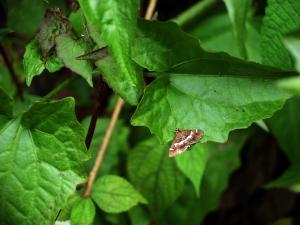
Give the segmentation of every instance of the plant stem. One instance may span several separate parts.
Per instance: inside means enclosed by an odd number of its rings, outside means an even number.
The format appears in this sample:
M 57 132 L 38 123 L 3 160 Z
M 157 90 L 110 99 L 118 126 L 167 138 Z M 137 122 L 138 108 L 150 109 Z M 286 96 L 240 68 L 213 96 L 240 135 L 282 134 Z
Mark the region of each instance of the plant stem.
M 200 15 L 200 14 L 204 12 L 208 9 L 215 5 L 217 3 L 221 1 L 219 0 L 203 0 L 198 3 L 194 5 L 187 10 L 182 13 L 173 19 L 173 21 L 177 23 L 180 26 L 184 26 L 190 22 L 196 17 Z
M 89 174 L 88 182 L 87 183 L 85 192 L 83 196 L 86 197 L 90 196 L 92 190 L 92 186 L 96 178 L 98 172 L 102 163 L 104 157 L 107 151 L 110 140 L 116 123 L 123 105 L 124 101 L 119 97 L 118 99 L 111 118 L 108 128 L 106 131 L 103 141 L 92 169 Z
M 87 149 L 89 149 L 94 133 L 97 121 L 97 118 L 101 111 L 101 108 L 103 108 L 104 99 L 107 95 L 107 89 L 108 89 L 106 84 L 103 80 L 101 76 L 99 79 L 99 84 L 96 90 L 98 90 L 98 91 L 94 108 L 91 120 L 89 125 L 88 132 L 86 137 L 85 142 Z
M 68 85 L 77 78 L 74 76 L 71 77 L 67 79 L 63 82 L 61 83 L 55 88 L 42 98 L 45 100 L 48 100 L 54 96 L 58 93 L 64 88 Z
M 24 101 L 23 92 L 21 84 L 14 70 L 11 62 L 10 61 L 8 56 L 7 55 L 5 50 L 1 44 L 0 47 L 0 51 L 4 61 L 8 69 L 14 83 L 16 87 L 18 96 L 22 100 L 20 101 Z
M 125 102 L 121 99 L 123 98 L 118 97 L 109 125 L 107 129 L 100 148 L 92 169 L 91 170 L 89 174 L 88 180 L 86 185 L 86 189 L 83 195 L 86 198 L 90 196 L 92 191 L 92 187 L 95 181 L 97 174 L 98 173 L 105 155 L 107 151 L 110 140 L 115 126 L 119 116 L 121 110 Z M 151 19 L 156 6 L 157 0 L 150 0 L 149 5 L 148 3 L 147 11 L 145 17 L 145 19 Z

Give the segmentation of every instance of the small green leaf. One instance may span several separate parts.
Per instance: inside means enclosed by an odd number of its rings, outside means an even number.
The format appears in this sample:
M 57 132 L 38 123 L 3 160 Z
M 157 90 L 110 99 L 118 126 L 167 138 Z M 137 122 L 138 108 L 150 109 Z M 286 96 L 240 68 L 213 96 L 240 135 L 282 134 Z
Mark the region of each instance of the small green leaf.
M 104 76 L 109 85 L 127 102 L 134 105 L 137 104 L 143 87 L 143 83 L 140 70 L 138 69 L 136 64 L 131 60 L 130 55 L 131 48 L 136 28 L 137 13 L 139 2 L 138 0 L 124 0 L 122 1 L 106 0 L 87 1 L 81 0 L 79 2 L 82 10 L 89 23 L 96 28 L 101 34 L 104 40 L 108 45 L 112 53 L 114 64 L 114 70 L 103 69 Z M 111 77 L 115 77 L 112 79 L 107 79 Z
M 64 65 L 63 61 L 54 54 L 52 54 L 52 55 L 48 57 L 46 62 L 45 65 L 46 69 L 51 73 L 53 73 L 60 70 Z
M 73 207 L 77 202 L 81 200 L 81 196 L 76 192 L 69 196 L 69 197 L 64 205 L 61 210 L 57 219 L 59 221 L 63 221 L 70 220 L 71 216 L 71 212 Z
M 27 111 L 12 119 L 7 105 L 4 110 L 0 108 L 0 162 L 1 166 L 0 177 L 0 203 L 0 215 L 2 224 L 52 224 L 59 211 L 64 205 L 68 198 L 75 190 L 76 185 L 85 181 L 84 170 L 83 164 L 88 159 L 84 142 L 84 133 L 76 119 L 74 111 L 74 99 L 68 98 L 62 100 L 50 102 L 37 102 Z M 8 102 L 7 97 L 0 94 L 1 102 Z
M 160 145 L 155 138 L 151 138 L 137 145 L 129 155 L 128 162 L 128 171 L 130 179 L 138 190 L 146 197 L 149 202 L 149 206 L 153 214 L 159 219 L 167 208 L 178 198 L 182 191 L 184 186 L 185 178 L 178 168 L 174 159 L 168 158 L 168 151 L 169 145 Z
M 293 69 L 293 62 L 291 57 L 288 51 L 285 47 L 282 41 L 282 35 L 295 29 L 300 26 L 300 2 L 297 0 L 281 1 L 283 0 L 268 0 L 268 5 L 266 9 L 266 15 L 264 16 L 263 23 L 261 30 L 262 40 L 262 51 L 263 63 L 264 63 L 282 68 L 289 69 Z
M 236 0 L 224 0 L 224 2 L 227 8 L 229 16 L 233 26 L 233 29 L 237 43 L 238 48 L 241 56 L 243 57 L 241 58 L 247 59 L 247 53 L 246 44 L 247 34 L 246 23 L 247 15 L 250 5 L 250 0 L 242 0 L 244 1 Z
M 158 78 L 146 88 L 144 96 L 132 118 L 131 123 L 136 126 L 146 126 L 163 142 L 171 141 L 174 135 L 173 131 L 177 128 L 186 129 L 193 129 L 197 128 L 204 131 L 203 142 L 208 141 L 225 142 L 230 131 L 235 129 L 248 127 L 257 120 L 264 119 L 272 116 L 274 112 L 280 109 L 289 95 L 279 90 L 269 80 L 259 79 L 238 78 L 228 76 L 216 77 L 201 75 L 173 74 L 170 76 L 162 76 Z
M 93 202 L 90 198 L 85 198 L 87 199 L 82 199 L 80 200 L 73 206 L 71 214 L 71 224 L 74 225 L 89 225 L 93 223 L 96 212 L 96 210 L 95 206 Z
M 147 203 L 143 196 L 137 192 L 134 188 L 128 181 L 121 177 L 113 175 L 107 175 L 99 178 L 98 179 L 93 186 L 92 198 L 103 211 L 110 213 L 118 213 L 123 212 L 128 210 L 139 203 Z
M 188 151 L 175 157 L 176 161 L 177 164 L 179 168 L 187 177 L 193 184 L 196 193 L 199 198 L 200 190 L 200 185 L 203 174 L 205 169 L 206 161 L 207 156 L 205 150 L 204 145 L 200 144 L 197 144 L 191 148 L 192 149 Z
M 56 48 L 58 57 L 60 57 L 63 61 L 66 67 L 77 73 L 83 77 L 88 83 L 91 86 L 93 86 L 92 81 L 92 71 L 93 73 L 92 65 L 87 61 L 82 60 L 78 60 L 75 58 L 86 53 L 86 47 L 84 43 L 82 42 L 73 40 L 70 36 L 66 35 L 60 35 L 60 36 L 56 38 Z
M 41 53 L 37 42 L 34 38 L 29 44 L 27 44 L 25 52 L 23 61 L 25 74 L 26 78 L 26 82 L 28 86 L 31 84 L 33 77 L 37 76 L 41 74 L 45 68 L 44 64 L 41 58 Z

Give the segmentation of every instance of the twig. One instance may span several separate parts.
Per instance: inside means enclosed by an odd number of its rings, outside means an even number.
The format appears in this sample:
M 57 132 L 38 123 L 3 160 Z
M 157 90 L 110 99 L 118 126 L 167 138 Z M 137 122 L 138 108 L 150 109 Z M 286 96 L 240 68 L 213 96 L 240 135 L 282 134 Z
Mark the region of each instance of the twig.
M 42 98 L 45 100 L 48 100 L 54 96 L 58 93 L 64 88 L 68 85 L 77 78 L 74 76 L 73 76 L 67 79 L 63 82 L 58 85 L 57 87 L 52 90 L 46 95 Z
M 97 121 L 97 118 L 101 111 L 101 109 L 103 106 L 104 101 L 104 97 L 106 97 L 107 89 L 106 83 L 103 80 L 101 76 L 99 79 L 99 84 L 97 88 L 98 91 L 94 108 L 91 120 L 89 125 L 88 132 L 86 137 L 85 142 L 87 149 L 89 149 L 94 133 Z
M 98 172 L 101 166 L 104 157 L 107 151 L 108 146 L 115 126 L 121 110 L 124 104 L 124 101 L 119 96 L 113 112 L 109 125 L 107 129 L 97 156 L 92 169 L 91 170 L 89 174 L 88 180 L 86 185 L 86 189 L 83 195 L 83 197 L 89 197 L 91 193 L 93 184 L 95 181 Z M 151 19 L 156 6 L 157 0 L 150 0 L 150 1 L 147 8 L 147 12 L 145 16 L 145 19 Z
M 190 8 L 179 15 L 175 18 L 172 20 L 175 22 L 180 26 L 183 26 L 187 24 L 202 13 L 206 11 L 206 10 L 210 8 L 217 3 L 221 1 L 219 0 L 203 0 L 198 3 L 194 5 Z
M 17 76 L 14 70 L 11 62 L 10 61 L 8 56 L 7 55 L 5 50 L 1 44 L 0 46 L 0 50 L 1 54 L 6 65 L 12 78 L 17 90 L 17 93 L 22 102 L 23 100 L 24 102 L 23 92 L 21 84 L 19 81 Z
M 122 107 L 124 103 L 124 101 L 119 97 L 118 99 L 115 107 L 107 130 L 106 131 L 103 141 L 92 169 L 89 174 L 89 178 L 87 183 L 85 192 L 83 196 L 86 197 L 90 196 L 92 188 L 92 186 L 96 178 L 97 174 L 102 162 L 106 152 L 107 152 L 107 148 L 111 138 L 113 131 L 114 128 L 120 113 Z
M 152 18 L 152 17 L 154 13 L 157 2 L 157 0 L 150 0 L 148 5 L 146 13 L 144 18 L 147 20 L 153 19 Z

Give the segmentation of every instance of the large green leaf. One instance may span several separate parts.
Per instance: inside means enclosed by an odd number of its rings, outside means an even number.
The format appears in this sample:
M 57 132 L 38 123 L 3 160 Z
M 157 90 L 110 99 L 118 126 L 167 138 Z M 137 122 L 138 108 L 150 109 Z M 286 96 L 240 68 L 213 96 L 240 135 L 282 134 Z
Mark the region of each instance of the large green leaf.
M 115 66 L 115 70 L 104 70 L 104 77 L 112 88 L 126 101 L 131 104 L 137 104 L 142 90 L 143 84 L 140 71 L 130 57 L 131 47 L 136 28 L 137 13 L 139 0 L 125 0 L 121 1 L 109 0 L 104 0 L 88 1 L 80 0 L 79 2 L 85 16 L 91 25 L 96 27 L 101 33 L 104 40 L 108 45 L 111 50 Z M 113 77 L 117 77 L 112 80 L 108 78 Z
M 287 1 L 283 0 L 268 0 L 268 5 L 266 9 L 266 14 L 263 20 L 262 33 L 262 52 L 263 62 L 269 65 L 273 65 L 282 68 L 289 69 L 293 68 L 293 64 L 292 59 L 289 53 L 285 47 L 282 41 L 282 34 L 284 34 L 295 29 L 300 26 L 300 2 L 297 0 L 291 0 Z
M 233 29 L 237 43 L 238 48 L 241 56 L 246 59 L 247 57 L 246 41 L 247 37 L 247 33 L 246 24 L 247 14 L 249 10 L 250 4 L 250 0 L 242 0 L 244 1 L 236 0 L 224 0 L 224 2 L 227 8 L 229 16 L 231 20 L 233 27 Z
M 78 41 L 73 40 L 69 35 L 60 35 L 60 36 L 56 38 L 56 48 L 58 56 L 62 59 L 66 67 L 67 67 L 81 76 L 87 81 L 90 86 L 93 86 L 92 79 L 92 75 L 93 69 L 91 63 L 87 61 L 82 60 L 78 60 L 75 58 L 86 53 L 86 46 L 84 42 Z
M 139 203 L 148 203 L 143 196 L 137 192 L 134 188 L 128 181 L 121 177 L 113 175 L 107 175 L 99 178 L 93 186 L 92 198 L 103 211 L 110 213 L 118 213 L 123 212 L 128 210 Z
M 235 129 L 248 127 L 255 121 L 261 119 L 271 117 L 274 112 L 280 109 L 289 95 L 281 92 L 269 80 L 228 77 L 216 77 L 200 75 L 186 75 L 174 74 L 169 76 L 163 76 L 158 78 L 147 87 L 143 98 L 132 118 L 132 124 L 139 126 L 147 126 L 162 142 L 166 142 L 172 139 L 176 128 L 187 129 L 200 129 L 204 131 L 204 142 L 208 140 L 219 142 L 225 142 L 230 131 Z
M 206 75 L 210 74 L 215 75 L 236 75 L 254 77 L 276 77 L 280 78 L 290 74 L 280 70 L 267 66 L 262 65 L 257 63 L 253 63 L 236 58 L 224 53 L 213 53 L 204 51 L 200 46 L 199 40 L 188 34 L 183 32 L 177 25 L 171 22 L 163 22 L 139 20 L 139 30 L 133 46 L 132 55 L 133 59 L 140 65 L 151 71 L 160 72 L 165 72 L 188 73 L 200 73 Z
M 68 98 L 63 100 L 50 102 L 36 102 L 29 110 L 15 118 L 10 115 L 9 109 L 1 110 L 1 114 L 0 118 L 4 118 L 0 124 L 0 162 L 1 166 L 0 171 L 0 216 L 2 224 L 53 224 L 55 218 L 60 208 L 62 208 L 67 199 L 75 190 L 76 183 L 84 182 L 84 169 L 83 164 L 87 159 L 86 151 L 84 143 L 84 133 L 76 119 L 74 111 L 74 99 Z M 1 104 L 6 98 L 1 95 Z
M 204 171 L 205 168 L 207 155 L 205 150 L 204 145 L 199 144 L 194 146 L 193 146 L 191 150 L 179 155 L 175 157 L 176 161 L 177 164 L 179 168 L 187 177 L 192 182 L 196 193 L 198 197 L 200 193 L 200 185 L 201 181 Z
M 92 224 L 96 213 L 96 209 L 92 199 L 88 198 L 84 199 L 81 199 L 73 206 L 71 214 L 71 224 L 74 225 L 88 225 Z
M 183 190 L 185 178 L 178 168 L 175 161 L 168 157 L 168 145 L 160 145 L 155 138 L 151 138 L 137 145 L 129 155 L 128 164 L 128 171 L 130 179 L 138 190 L 146 197 L 149 202 L 149 206 L 153 214 L 160 218 L 166 209 L 176 200 Z

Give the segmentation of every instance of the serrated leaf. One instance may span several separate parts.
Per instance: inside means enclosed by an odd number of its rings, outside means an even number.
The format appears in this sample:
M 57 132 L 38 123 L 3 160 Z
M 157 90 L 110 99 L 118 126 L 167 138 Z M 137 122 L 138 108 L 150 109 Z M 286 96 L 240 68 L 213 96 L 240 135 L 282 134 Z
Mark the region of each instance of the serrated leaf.
M 163 142 L 170 141 L 174 135 L 173 131 L 177 128 L 186 129 L 200 129 L 204 131 L 203 142 L 208 141 L 225 142 L 230 131 L 235 129 L 248 127 L 257 120 L 271 117 L 274 112 L 280 109 L 289 95 L 280 92 L 269 80 L 228 77 L 225 76 L 219 77 L 206 76 L 202 75 L 172 74 L 172 75 L 159 77 L 146 88 L 144 96 L 132 118 L 131 123 L 136 126 L 146 126 Z M 152 118 L 156 118 L 154 122 Z
M 115 171 L 117 166 L 120 161 L 119 154 L 121 152 L 125 152 L 128 150 L 128 146 L 127 139 L 128 141 L 129 130 L 123 123 L 120 119 L 116 124 L 116 125 L 113 131 L 112 137 L 106 154 L 105 159 L 102 164 L 98 176 L 116 172 Z M 110 119 L 106 118 L 101 118 L 103 119 L 98 119 L 96 125 L 92 141 L 90 146 L 89 151 L 91 155 L 91 159 L 86 163 L 87 172 L 91 170 L 92 167 L 102 142 L 106 131 L 108 127 Z M 90 116 L 82 121 L 82 124 L 85 129 L 87 133 L 90 120 Z
M 24 55 L 23 62 L 25 75 L 26 79 L 26 84 L 29 86 L 31 84 L 33 77 L 37 76 L 41 74 L 45 68 L 44 64 L 41 58 L 41 53 L 36 40 L 34 38 L 30 43 L 26 45 L 26 49 Z
M 92 73 L 93 71 L 92 66 L 89 61 L 78 60 L 75 58 L 86 53 L 86 47 L 83 42 L 73 40 L 70 36 L 66 35 L 60 35 L 60 36 L 56 38 L 56 48 L 58 57 L 62 59 L 66 67 L 67 67 L 81 76 L 87 81 L 90 86 L 93 86 L 92 81 Z
M 137 104 L 143 87 L 141 72 L 137 67 L 137 65 L 131 60 L 130 55 L 131 47 L 136 28 L 137 13 L 139 1 L 135 0 L 113 1 L 115 0 L 97 0 L 92 2 L 81 0 L 79 2 L 82 10 L 89 23 L 97 29 L 101 33 L 104 40 L 108 45 L 112 52 L 113 60 L 115 63 L 114 70 L 104 70 L 105 76 L 104 76 L 110 86 L 126 101 L 131 104 Z M 115 77 L 115 79 L 106 79 L 110 77 Z M 118 73 L 112 73 L 116 71 Z
M 168 72 L 180 74 L 189 74 L 218 75 L 232 75 L 261 78 L 279 78 L 295 74 L 295 72 L 291 72 L 283 71 L 279 69 L 263 65 L 242 60 L 224 53 L 213 53 L 205 51 L 200 47 L 199 40 L 184 32 L 175 24 L 171 22 L 164 22 L 139 20 L 139 28 L 136 39 L 132 48 L 132 57 L 138 64 L 146 68 L 150 71 L 161 72 Z M 184 43 L 179 46 L 178 43 Z
M 121 177 L 113 175 L 107 175 L 99 178 L 98 179 L 93 186 L 92 198 L 103 211 L 110 213 L 118 213 L 123 212 L 128 210 L 139 203 L 147 203 L 147 202 L 142 195 L 140 195 L 128 181 Z
M 84 199 L 79 200 L 74 206 L 73 206 L 71 214 L 71 224 L 74 225 L 89 225 L 93 223 L 96 212 L 96 209 L 92 199 L 88 198 Z
M 197 144 L 191 148 L 192 149 L 188 151 L 175 157 L 176 161 L 177 164 L 179 168 L 187 177 L 192 183 L 195 189 L 196 194 L 199 198 L 200 190 L 200 185 L 203 174 L 205 169 L 206 161 L 207 156 L 205 150 L 204 145 L 200 144 Z
M 2 224 L 49 224 L 53 223 L 59 211 L 63 206 L 67 199 L 75 190 L 75 186 L 79 183 L 84 182 L 83 162 L 88 159 L 85 148 L 83 131 L 76 119 L 74 111 L 74 100 L 70 98 L 51 102 L 36 102 L 29 110 L 15 118 L 8 117 L 1 123 L 0 144 L 0 164 L 2 165 L 0 169 L 0 215 Z M 1 118 L 6 115 L 1 112 Z M 0 95 L 2 103 L 4 97 Z
M 183 190 L 185 178 L 178 168 L 175 161 L 168 157 L 168 151 L 169 145 L 160 145 L 154 137 L 138 144 L 129 155 L 127 168 L 130 179 L 138 190 L 146 197 L 149 202 L 149 207 L 158 220 L 167 208 L 176 200 Z
M 236 39 L 239 52 L 243 59 L 248 59 L 246 45 L 247 33 L 246 24 L 247 14 L 250 7 L 250 0 L 242 0 L 244 1 L 236 0 L 224 0 L 224 2 L 228 11 L 229 16 L 233 26 L 233 30 L 235 38 Z
M 297 0 L 291 0 L 287 1 L 281 0 L 268 0 L 268 5 L 266 9 L 266 14 L 263 20 L 263 23 L 261 31 L 262 39 L 262 54 L 263 62 L 269 65 L 273 65 L 282 68 L 289 69 L 293 69 L 293 62 L 291 57 L 288 51 L 285 47 L 282 41 L 282 35 L 295 29 L 300 26 L 300 2 Z

